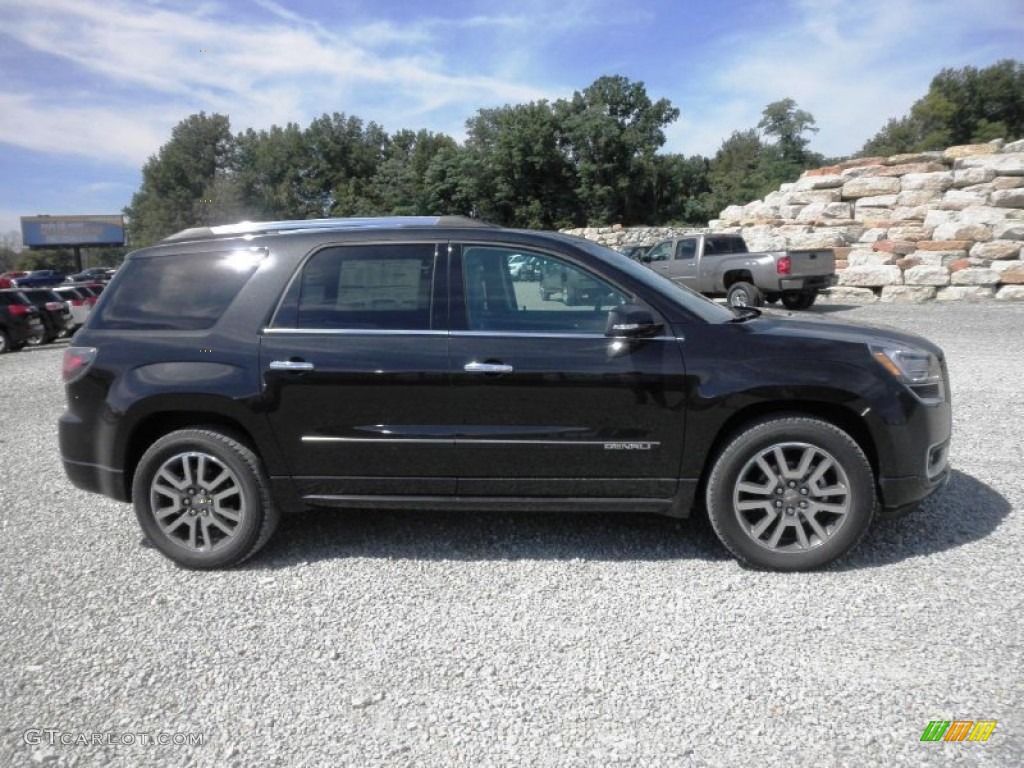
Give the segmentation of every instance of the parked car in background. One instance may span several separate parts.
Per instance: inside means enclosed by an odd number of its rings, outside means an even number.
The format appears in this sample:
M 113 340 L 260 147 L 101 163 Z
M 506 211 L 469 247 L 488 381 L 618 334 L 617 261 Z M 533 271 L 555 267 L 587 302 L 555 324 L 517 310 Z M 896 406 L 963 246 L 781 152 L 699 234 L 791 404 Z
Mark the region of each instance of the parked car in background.
M 45 269 L 32 271 L 26 275 L 16 278 L 13 282 L 13 287 L 25 288 L 26 287 L 44 287 L 56 285 L 65 282 L 66 277 L 65 273 L 54 270 Z
M 542 260 L 533 256 L 519 256 L 510 258 L 510 273 L 514 281 L 537 281 L 541 279 Z
M 52 289 L 19 289 L 19 292 L 40 309 L 44 330 L 44 335 L 29 340 L 29 345 L 49 343 L 69 332 L 73 326 L 73 318 L 68 302 Z
M 781 299 L 786 308 L 793 310 L 807 309 L 814 303 L 819 291 L 831 287 L 836 281 L 834 251 L 828 248 L 750 253 L 741 235 L 716 233 L 693 235 L 665 240 L 652 247 L 642 258 L 653 270 L 686 287 L 710 297 L 725 296 L 731 307 L 755 307 Z
M 20 349 L 35 338 L 44 336 L 44 329 L 40 310 L 18 290 L 4 289 L 0 291 L 0 354 Z
M 72 324 L 70 330 L 71 334 L 82 326 L 88 317 L 92 307 L 96 300 L 94 296 L 90 295 L 84 288 L 73 286 L 58 286 L 53 289 L 56 294 L 67 303 L 72 316 Z
M 112 278 L 116 271 L 115 269 L 106 267 L 98 267 L 84 270 L 81 272 L 66 276 L 68 282 L 97 282 L 106 283 Z
M 0 289 L 5 289 L 13 287 L 13 281 L 20 277 L 27 275 L 29 273 L 25 271 L 9 271 L 0 274 Z

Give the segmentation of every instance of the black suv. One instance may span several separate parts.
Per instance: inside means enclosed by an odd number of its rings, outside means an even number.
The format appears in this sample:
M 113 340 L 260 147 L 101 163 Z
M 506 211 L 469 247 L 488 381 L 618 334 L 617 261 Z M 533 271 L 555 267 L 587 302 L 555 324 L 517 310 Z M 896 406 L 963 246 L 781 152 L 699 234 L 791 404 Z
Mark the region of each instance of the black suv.
M 0 354 L 21 349 L 28 343 L 41 339 L 45 332 L 41 317 L 41 310 L 19 291 L 12 289 L 0 290 Z
M 64 470 L 78 487 L 132 503 L 144 533 L 164 554 L 187 567 L 208 568 L 237 564 L 260 549 L 275 529 L 279 513 L 311 507 L 357 508 L 638 511 L 682 517 L 704 507 L 721 541 L 740 559 L 768 569 L 797 570 L 823 566 L 856 545 L 877 512 L 906 512 L 945 484 L 951 425 L 948 378 L 941 350 L 921 337 L 901 332 L 722 307 L 597 244 L 566 235 L 502 229 L 459 218 L 416 217 L 264 223 L 187 230 L 128 257 L 64 357 L 68 407 L 59 423 Z M 543 301 L 534 283 L 513 281 L 509 265 L 527 255 L 572 283 L 589 285 L 585 302 Z

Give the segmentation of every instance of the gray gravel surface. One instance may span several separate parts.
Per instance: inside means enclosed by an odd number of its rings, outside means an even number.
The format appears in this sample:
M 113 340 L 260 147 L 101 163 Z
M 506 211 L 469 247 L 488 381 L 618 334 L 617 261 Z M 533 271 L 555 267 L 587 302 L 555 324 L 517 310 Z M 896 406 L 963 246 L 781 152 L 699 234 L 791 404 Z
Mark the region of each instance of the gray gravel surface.
M 312 513 L 287 519 L 265 551 L 239 570 L 201 574 L 182 570 L 142 544 L 130 507 L 75 490 L 63 477 L 55 439 L 63 394 L 58 378 L 62 344 L 0 357 L 0 727 L 0 765 L 138 766 L 603 765 L 927 766 L 1024 764 L 1024 658 L 1021 617 L 1024 564 L 1022 405 L 1024 305 L 818 307 L 815 312 L 920 331 L 945 347 L 951 368 L 955 414 L 954 477 L 944 493 L 908 518 L 877 524 L 856 552 L 824 573 L 784 575 L 746 570 L 726 555 L 705 524 L 646 516 L 366 513 Z M 921 732 L 933 719 L 998 720 L 988 743 L 920 743 Z M 202 734 L 203 745 L 142 745 L 142 735 Z M 55 743 L 26 744 L 27 729 L 52 730 Z M 62 743 L 103 738 L 131 736 L 135 745 Z

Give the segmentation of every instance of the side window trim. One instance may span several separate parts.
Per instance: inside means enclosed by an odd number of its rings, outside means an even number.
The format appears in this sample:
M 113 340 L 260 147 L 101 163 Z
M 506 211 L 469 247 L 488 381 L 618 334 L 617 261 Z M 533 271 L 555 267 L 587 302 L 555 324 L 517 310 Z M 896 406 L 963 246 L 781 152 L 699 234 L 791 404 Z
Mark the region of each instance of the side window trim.
M 444 278 L 448 267 L 447 243 L 433 240 L 421 240 L 401 242 L 382 240 L 367 242 L 337 242 L 320 244 L 303 256 L 290 277 L 276 305 L 269 315 L 264 325 L 263 332 L 268 333 L 362 334 L 377 333 L 389 334 L 404 333 L 419 335 L 431 335 L 448 333 L 443 324 L 448 302 L 447 287 Z M 428 315 L 429 329 L 323 328 L 301 327 L 299 323 L 299 312 L 304 274 L 307 267 L 314 258 L 326 250 L 353 248 L 420 246 L 433 248 L 433 256 Z M 442 323 L 441 328 L 436 327 L 438 322 Z

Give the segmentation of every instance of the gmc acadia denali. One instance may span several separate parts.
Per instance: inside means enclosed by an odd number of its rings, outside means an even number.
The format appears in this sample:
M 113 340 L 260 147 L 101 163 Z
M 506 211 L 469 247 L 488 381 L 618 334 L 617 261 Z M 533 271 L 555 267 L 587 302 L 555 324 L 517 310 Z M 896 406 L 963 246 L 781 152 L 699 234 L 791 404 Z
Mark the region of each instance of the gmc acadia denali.
M 63 368 L 68 406 L 58 425 L 64 470 L 77 487 L 132 503 L 145 536 L 165 555 L 187 568 L 229 567 L 258 552 L 274 531 L 280 513 L 311 507 L 441 509 L 637 511 L 683 517 L 704 509 L 723 544 L 740 560 L 766 569 L 801 570 L 823 566 L 852 549 L 877 513 L 907 512 L 946 483 L 951 429 L 948 376 L 941 350 L 921 337 L 892 330 L 720 306 L 609 249 L 568 235 L 503 229 L 460 218 L 412 217 L 253 223 L 186 230 L 128 256 L 66 353 Z M 589 289 L 577 302 L 539 290 L 541 275 L 557 272 Z M 513 279 L 512 270 L 526 256 L 540 266 L 534 281 Z

